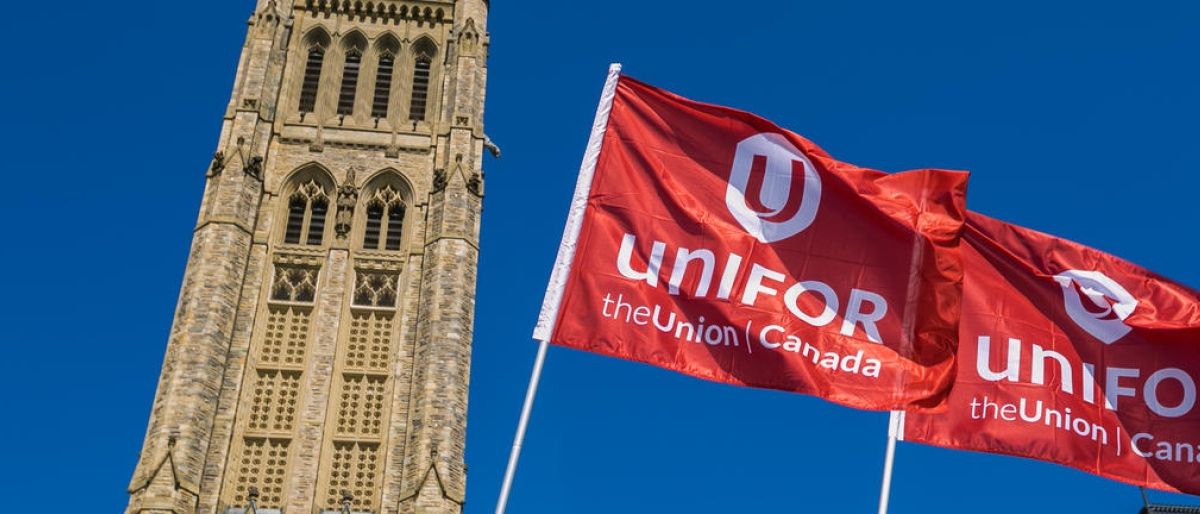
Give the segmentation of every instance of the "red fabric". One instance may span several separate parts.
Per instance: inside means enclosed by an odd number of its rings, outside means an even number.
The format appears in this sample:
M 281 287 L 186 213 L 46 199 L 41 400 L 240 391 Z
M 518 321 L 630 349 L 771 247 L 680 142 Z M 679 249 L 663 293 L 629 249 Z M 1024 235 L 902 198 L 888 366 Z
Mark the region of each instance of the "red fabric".
M 942 404 L 952 378 L 962 271 L 958 243 L 965 213 L 966 173 L 924 169 L 891 175 L 836 161 L 813 143 L 749 113 L 691 101 L 622 76 L 619 83 L 591 189 L 582 228 L 551 343 L 638 361 L 719 382 L 811 394 L 842 404 L 865 409 L 924 408 Z M 700 256 L 684 265 L 677 295 L 669 289 L 680 250 L 709 251 L 710 265 Z M 662 256 L 659 273 L 640 278 L 654 259 L 656 242 Z M 731 206 L 742 200 L 751 221 L 738 221 Z M 622 244 L 631 236 L 626 274 L 620 268 Z M 750 287 L 755 267 L 770 270 L 756 287 Z M 804 157 L 781 159 L 778 148 L 791 148 Z M 791 301 L 786 293 L 808 289 Z M 732 287 L 722 296 L 723 282 Z M 836 306 L 823 300 L 831 294 Z M 787 307 L 789 303 L 811 322 Z
M 957 382 L 950 396 L 948 412 L 941 414 L 907 414 L 904 439 L 946 447 L 1016 455 L 1054 462 L 1127 483 L 1194 494 L 1200 493 L 1200 416 L 1195 407 L 1194 382 L 1200 375 L 1200 293 L 1105 253 L 1069 241 L 971 213 L 964 237 L 963 255 L 966 267 Z M 1108 286 L 1092 281 L 1055 279 L 1070 269 L 1102 274 L 1112 281 Z M 1007 374 L 1010 350 L 1020 344 L 1015 374 Z M 1094 367 L 1094 385 L 1087 384 L 1085 363 Z M 1115 395 L 1114 410 L 1106 407 L 1106 394 Z M 1067 373 L 1057 358 L 1052 350 L 1069 364 Z M 986 336 L 987 353 L 979 354 Z M 1036 360 L 1034 344 L 1042 350 Z M 1041 366 L 1041 380 L 1034 372 Z M 1136 452 L 1152 454 L 1145 459 Z

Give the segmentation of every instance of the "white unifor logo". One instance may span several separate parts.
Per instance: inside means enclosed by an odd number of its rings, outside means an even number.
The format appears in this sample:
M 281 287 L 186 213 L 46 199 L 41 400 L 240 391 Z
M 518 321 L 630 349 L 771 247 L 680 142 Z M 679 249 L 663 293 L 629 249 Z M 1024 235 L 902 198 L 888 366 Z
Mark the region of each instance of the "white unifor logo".
M 1124 287 L 1102 273 L 1094 271 L 1068 270 L 1053 277 L 1063 290 L 1065 307 L 1068 314 L 1080 327 L 1106 344 L 1111 344 L 1130 332 L 1131 328 L 1124 322 L 1136 309 L 1138 302 Z
M 745 139 L 738 143 L 731 171 L 726 197 L 727 206 L 733 216 L 746 231 L 764 243 L 776 242 L 797 234 L 811 225 L 818 210 L 821 194 L 821 180 L 812 162 L 780 133 L 761 133 Z

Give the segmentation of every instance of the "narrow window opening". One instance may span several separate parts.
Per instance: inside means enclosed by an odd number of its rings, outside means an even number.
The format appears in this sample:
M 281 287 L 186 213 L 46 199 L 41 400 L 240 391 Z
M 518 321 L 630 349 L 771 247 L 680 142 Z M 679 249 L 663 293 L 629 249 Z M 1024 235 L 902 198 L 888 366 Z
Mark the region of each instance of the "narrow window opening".
M 307 239 L 307 245 L 318 245 L 322 244 L 324 232 L 326 216 L 328 209 L 328 203 L 326 199 L 322 197 L 312 199 L 312 211 Z
M 317 99 L 324 54 L 324 50 L 319 47 L 314 47 L 309 52 L 307 60 L 301 88 L 299 110 L 302 113 L 314 113 Z
M 348 51 L 345 62 L 337 113 L 343 115 L 348 115 L 353 113 L 356 92 L 361 62 L 361 54 L 356 50 L 353 49 Z
M 427 103 L 430 79 L 431 61 L 427 56 L 418 57 L 414 67 L 412 86 L 412 92 L 409 116 L 412 121 L 424 121 L 426 118 Z
M 389 206 L 388 211 L 388 219 L 385 249 L 391 251 L 396 251 L 401 249 L 401 241 L 405 211 L 403 205 L 397 203 Z
M 299 244 L 307 205 L 307 199 L 298 195 L 291 198 L 289 203 L 288 218 L 285 233 L 285 243 L 290 244 Z
M 388 112 L 392 82 L 392 78 L 394 67 L 394 57 L 388 54 L 384 54 L 380 59 L 375 85 L 375 89 L 373 101 L 372 116 L 376 118 L 386 118 Z
M 381 203 L 373 203 L 367 207 L 367 217 L 366 228 L 364 238 L 364 248 L 373 250 L 378 249 L 384 209 Z

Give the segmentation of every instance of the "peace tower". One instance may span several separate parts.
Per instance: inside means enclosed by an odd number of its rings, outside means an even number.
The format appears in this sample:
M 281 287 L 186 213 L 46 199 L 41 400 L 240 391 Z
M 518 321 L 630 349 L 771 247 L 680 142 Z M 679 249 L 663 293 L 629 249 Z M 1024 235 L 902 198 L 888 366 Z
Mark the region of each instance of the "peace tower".
M 484 186 L 481 165 L 483 151 L 497 152 L 484 135 L 482 122 L 486 77 L 488 0 L 257 0 L 206 184 L 144 444 L 130 484 L 128 514 L 336 513 L 460 513 L 465 493 L 464 449 L 480 212 Z

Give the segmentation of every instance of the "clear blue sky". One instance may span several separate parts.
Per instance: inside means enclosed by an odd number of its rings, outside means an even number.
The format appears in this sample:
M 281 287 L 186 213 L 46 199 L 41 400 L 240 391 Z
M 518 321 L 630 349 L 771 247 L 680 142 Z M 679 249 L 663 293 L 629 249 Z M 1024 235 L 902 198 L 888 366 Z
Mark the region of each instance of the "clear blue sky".
M 771 2 L 499 0 L 493 11 L 487 131 L 504 150 L 503 160 L 489 161 L 468 440 L 468 514 L 489 513 L 494 504 L 535 348 L 529 336 L 539 306 L 606 66 L 620 60 L 631 75 L 693 98 L 748 109 L 807 136 L 844 161 L 886 170 L 941 167 L 972 170 L 971 208 L 1099 247 L 1195 287 L 1200 286 L 1197 222 L 1200 7 L 1196 2 L 1012 1 L 985 8 L 974 2 Z M 198 2 L 17 2 L 7 6 L 3 23 L 9 47 L 0 94 L 6 128 L 0 141 L 9 196 L 0 205 L 7 244 L 0 254 L 3 349 L 0 496 L 6 505 L 47 505 L 53 512 L 119 512 L 143 435 L 202 189 L 252 5 L 251 0 Z M 711 384 L 650 367 L 553 347 L 511 505 L 513 513 L 693 512 L 872 512 L 883 456 L 886 415 L 838 407 L 812 398 Z M 893 513 L 1137 512 L 1137 489 L 1040 462 L 901 444 L 898 454 Z M 1200 503 L 1200 499 L 1151 492 L 1157 501 Z

